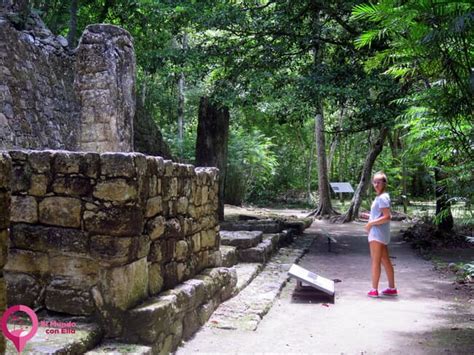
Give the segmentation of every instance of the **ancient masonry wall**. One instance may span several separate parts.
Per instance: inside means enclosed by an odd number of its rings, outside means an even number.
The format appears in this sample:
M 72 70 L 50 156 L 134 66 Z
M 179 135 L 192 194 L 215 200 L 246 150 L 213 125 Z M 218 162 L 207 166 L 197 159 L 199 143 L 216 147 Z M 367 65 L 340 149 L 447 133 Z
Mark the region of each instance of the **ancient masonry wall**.
M 10 243 L 8 261 L 5 267 L 5 277 L 9 304 L 23 304 L 76 315 L 99 314 L 107 318 L 128 309 L 145 299 L 191 278 L 205 268 L 214 266 L 219 260 L 219 245 L 217 212 L 217 170 L 212 168 L 198 168 L 136 153 L 84 153 L 61 151 L 9 151 L 12 163 Z M 0 218 L 0 229 L 2 240 L 6 238 L 5 231 L 8 218 Z M 8 183 L 0 178 L 1 197 L 5 199 Z
M 135 57 L 132 38 L 128 31 L 112 25 L 88 25 L 82 36 L 76 51 L 69 50 L 67 41 L 64 37 L 53 35 L 45 26 L 37 15 L 31 13 L 22 30 L 17 29 L 11 18 L 18 15 L 9 12 L 0 6 L 0 149 L 62 149 L 99 152 L 114 151 L 126 152 L 133 151 L 133 121 L 135 113 Z
M 8 230 L 10 219 L 10 184 L 11 162 L 10 157 L 6 154 L 0 152 L 0 271 L 0 317 L 2 316 L 7 307 L 6 292 L 6 287 L 3 269 L 7 261 L 8 251 L 9 230 Z M 0 353 L 5 353 L 5 339 L 2 333 L 0 335 Z

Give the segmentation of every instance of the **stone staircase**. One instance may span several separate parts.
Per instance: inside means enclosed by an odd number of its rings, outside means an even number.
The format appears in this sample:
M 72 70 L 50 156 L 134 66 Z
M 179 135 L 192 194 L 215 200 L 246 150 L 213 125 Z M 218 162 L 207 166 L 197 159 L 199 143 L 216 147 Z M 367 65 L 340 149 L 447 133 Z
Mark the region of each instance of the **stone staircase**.
M 237 225 L 226 223 L 223 228 L 255 228 L 260 230 L 221 230 L 221 267 L 208 269 L 172 289 L 163 292 L 128 311 L 122 316 L 123 330 L 119 339 L 104 339 L 104 333 L 97 324 L 92 323 L 83 317 L 72 317 L 66 318 L 53 314 L 50 319 L 64 321 L 76 321 L 75 334 L 55 334 L 45 337 L 45 330 L 40 327 L 36 335 L 28 344 L 24 351 L 35 353 L 66 354 L 167 354 L 176 350 L 183 340 L 187 340 L 203 326 L 233 329 L 254 330 L 264 315 L 268 312 L 286 281 L 288 268 L 302 256 L 313 240 L 311 236 L 298 236 L 310 223 L 303 222 L 294 223 L 290 226 L 280 222 L 274 223 L 265 220 L 260 224 L 254 221 L 246 221 Z M 9 341 L 7 353 L 17 353 L 13 346 Z

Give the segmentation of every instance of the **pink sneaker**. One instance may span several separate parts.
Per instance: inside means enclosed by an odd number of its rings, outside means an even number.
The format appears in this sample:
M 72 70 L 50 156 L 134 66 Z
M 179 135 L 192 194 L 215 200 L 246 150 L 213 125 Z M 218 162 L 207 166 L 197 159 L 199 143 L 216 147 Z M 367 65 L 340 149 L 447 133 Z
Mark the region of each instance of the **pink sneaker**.
M 379 295 L 378 290 L 374 289 L 372 289 L 367 293 L 368 297 L 372 297 L 375 298 L 379 297 Z
M 382 295 L 387 296 L 397 296 L 398 294 L 397 289 L 395 288 L 387 288 L 382 291 Z

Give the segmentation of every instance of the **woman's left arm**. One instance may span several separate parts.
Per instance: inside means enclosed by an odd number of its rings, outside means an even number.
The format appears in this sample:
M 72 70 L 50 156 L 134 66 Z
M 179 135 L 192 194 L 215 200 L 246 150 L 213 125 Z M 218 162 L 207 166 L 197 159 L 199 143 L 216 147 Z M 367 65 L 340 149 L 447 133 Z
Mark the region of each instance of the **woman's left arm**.
M 381 208 L 382 214 L 380 217 L 367 223 L 367 227 L 369 228 L 373 226 L 378 225 L 384 224 L 390 221 L 391 219 L 391 214 L 389 206 L 388 208 Z

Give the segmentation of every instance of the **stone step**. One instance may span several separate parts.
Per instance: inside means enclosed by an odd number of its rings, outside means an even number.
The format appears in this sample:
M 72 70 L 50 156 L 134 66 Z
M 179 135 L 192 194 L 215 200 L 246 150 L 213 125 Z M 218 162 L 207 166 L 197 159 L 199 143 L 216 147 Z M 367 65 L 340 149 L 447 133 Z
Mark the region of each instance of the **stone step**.
M 234 294 L 236 294 L 243 290 L 258 274 L 263 268 L 263 265 L 260 263 L 239 263 L 234 266 L 237 274 L 237 283 L 235 287 L 235 290 Z
M 280 233 L 280 237 L 278 245 L 279 247 L 280 248 L 284 246 L 286 246 L 293 242 L 296 234 L 297 234 L 297 230 L 291 228 L 289 229 L 284 230 Z
M 226 267 L 231 267 L 238 263 L 237 247 L 221 245 L 220 248 L 222 262 L 221 266 Z
M 225 329 L 255 330 L 263 317 L 269 310 L 280 293 L 281 290 L 288 280 L 288 271 L 292 264 L 297 262 L 304 254 L 314 240 L 315 235 L 304 235 L 297 238 L 289 247 L 281 248 L 276 255 L 272 257 L 260 273 L 253 280 L 250 284 L 234 297 L 220 305 L 212 315 L 205 326 L 210 327 Z
M 134 344 L 121 343 L 109 341 L 105 341 L 95 348 L 85 353 L 87 355 L 97 355 L 101 354 L 116 355 L 128 354 L 141 355 L 153 355 L 152 347 Z
M 237 276 L 235 269 L 220 267 L 205 270 L 200 274 L 170 290 L 161 293 L 156 297 L 149 299 L 133 309 L 126 312 L 124 319 L 124 332 L 120 340 L 127 343 L 147 345 L 151 347 L 153 353 L 168 353 L 174 351 L 183 339 L 188 339 L 208 320 L 212 313 L 220 303 L 230 298 L 236 286 Z
M 254 247 L 245 249 L 238 249 L 237 251 L 240 262 L 250 262 L 265 263 L 278 248 L 280 237 L 280 233 L 275 234 L 264 234 L 263 238 L 261 243 Z
M 281 232 L 284 228 L 283 224 L 280 220 L 268 219 L 262 219 L 258 220 L 236 221 L 224 221 L 220 223 L 220 231 L 261 231 L 264 233 L 277 233 Z
M 34 337 L 28 341 L 23 351 L 24 354 L 82 354 L 95 347 L 101 340 L 104 334 L 99 325 L 91 322 L 83 317 L 66 317 L 38 311 L 37 315 L 39 324 L 38 329 Z M 12 342 L 7 340 L 6 354 L 16 354 L 18 353 Z M 19 324 L 9 324 L 9 329 L 18 328 Z
M 262 240 L 263 232 L 259 231 L 247 231 L 243 230 L 241 231 L 220 231 L 221 245 L 233 246 L 239 249 L 245 249 L 257 246 Z

